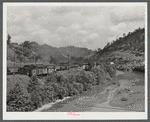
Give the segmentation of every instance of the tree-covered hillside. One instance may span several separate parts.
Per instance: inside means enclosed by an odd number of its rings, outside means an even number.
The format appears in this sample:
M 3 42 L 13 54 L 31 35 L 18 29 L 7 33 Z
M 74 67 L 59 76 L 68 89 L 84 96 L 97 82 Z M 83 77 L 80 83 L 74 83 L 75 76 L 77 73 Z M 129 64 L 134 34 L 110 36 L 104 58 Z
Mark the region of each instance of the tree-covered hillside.
M 138 28 L 140 29 L 137 29 L 133 32 L 129 32 L 127 35 L 123 34 L 123 37 L 121 37 L 115 41 L 112 41 L 112 43 L 108 43 L 104 48 L 96 53 L 90 58 L 93 59 L 97 62 L 106 61 L 112 61 L 120 64 L 123 63 L 130 63 L 134 61 L 138 61 L 140 62 L 144 61 L 145 43 L 145 29 L 143 28 L 144 29 Z
M 11 38 L 9 34 L 8 38 L 7 43 L 8 41 L 7 48 L 7 61 L 10 62 L 27 63 L 39 63 L 37 62 L 43 63 L 47 62 L 48 63 L 54 63 L 67 62 L 68 60 L 68 55 L 69 53 L 69 58 L 71 62 L 82 62 L 84 58 L 86 58 L 89 56 L 94 54 L 94 51 L 90 50 L 86 48 L 76 47 L 72 46 L 62 47 L 58 48 L 50 46 L 46 44 L 42 45 L 37 44 L 39 43 L 34 42 L 26 41 L 21 44 L 15 43 L 11 43 Z

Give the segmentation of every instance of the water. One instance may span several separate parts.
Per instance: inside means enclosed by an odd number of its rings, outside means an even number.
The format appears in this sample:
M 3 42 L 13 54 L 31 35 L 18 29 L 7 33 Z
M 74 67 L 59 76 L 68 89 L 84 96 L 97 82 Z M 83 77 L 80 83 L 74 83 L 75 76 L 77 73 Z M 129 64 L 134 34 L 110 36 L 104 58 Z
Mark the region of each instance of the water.
M 116 85 L 107 86 L 101 85 L 97 86 L 94 86 L 91 91 L 87 91 L 77 96 L 72 97 L 68 99 L 53 105 L 53 106 L 45 110 L 42 111 L 45 112 L 43 111 L 50 112 L 93 112 L 91 111 L 97 112 L 114 111 L 122 111 L 122 109 L 120 108 L 114 109 L 114 108 L 109 106 L 108 103 L 109 99 L 111 98 L 109 88 L 112 90 L 114 90 L 116 89 Z M 117 81 L 124 85 L 124 84 L 131 88 L 133 86 L 143 86 L 144 88 L 144 75 L 143 73 L 135 72 L 126 72 L 125 74 L 121 74 L 116 76 L 116 78 L 114 78 L 112 82 L 115 81 Z M 110 108 L 108 109 L 104 109 L 108 107 Z

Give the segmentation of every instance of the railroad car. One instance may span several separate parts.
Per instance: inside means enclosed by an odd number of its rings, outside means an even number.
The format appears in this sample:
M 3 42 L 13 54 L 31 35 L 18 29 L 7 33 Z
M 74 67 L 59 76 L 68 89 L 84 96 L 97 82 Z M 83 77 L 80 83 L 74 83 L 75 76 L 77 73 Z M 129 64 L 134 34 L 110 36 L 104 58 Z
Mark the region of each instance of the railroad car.
M 43 70 L 44 66 L 42 65 L 36 65 L 36 72 L 37 70 L 36 75 L 43 75 Z
M 83 63 L 82 65 L 82 69 L 85 70 L 89 70 L 90 69 L 90 65 L 87 63 Z
M 82 69 L 85 70 L 89 70 L 90 66 L 88 63 L 80 64 L 82 65 L 78 64 L 72 64 L 68 65 L 68 63 L 62 63 L 58 65 L 52 65 L 54 64 L 49 65 L 37 64 L 24 65 L 24 67 L 7 67 L 7 72 L 8 76 L 10 74 L 22 74 L 30 76 L 37 75 L 37 76 L 41 75 L 40 76 L 49 74 L 55 70 L 55 71 L 66 70 L 70 69 L 71 68 L 75 68 L 81 66 L 82 66 Z
M 37 75 L 37 69 L 35 65 L 25 65 L 24 67 L 19 69 L 18 72 L 19 70 L 20 74 L 22 74 L 30 76 Z
M 53 65 L 48 65 L 47 68 L 47 73 L 49 74 L 55 70 L 55 66 Z
M 79 65 L 75 63 L 75 64 L 72 65 L 71 68 L 77 68 Z
M 43 66 L 43 75 L 44 75 L 48 74 L 47 67 L 48 66 Z
M 19 72 L 18 71 L 19 67 L 7 67 L 7 74 L 9 75 L 14 74 L 18 74 Z
M 67 70 L 68 69 L 68 65 L 61 65 L 60 68 L 60 70 Z
M 56 71 L 62 70 L 61 69 L 61 65 L 56 65 L 55 67 Z

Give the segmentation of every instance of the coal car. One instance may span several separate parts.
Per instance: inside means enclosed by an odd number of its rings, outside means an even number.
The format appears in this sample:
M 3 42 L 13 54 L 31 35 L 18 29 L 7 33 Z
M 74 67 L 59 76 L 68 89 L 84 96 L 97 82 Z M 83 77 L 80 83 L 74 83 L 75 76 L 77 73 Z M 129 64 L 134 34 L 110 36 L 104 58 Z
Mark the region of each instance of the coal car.
M 7 75 L 18 74 L 19 72 L 18 71 L 19 67 L 7 67 Z

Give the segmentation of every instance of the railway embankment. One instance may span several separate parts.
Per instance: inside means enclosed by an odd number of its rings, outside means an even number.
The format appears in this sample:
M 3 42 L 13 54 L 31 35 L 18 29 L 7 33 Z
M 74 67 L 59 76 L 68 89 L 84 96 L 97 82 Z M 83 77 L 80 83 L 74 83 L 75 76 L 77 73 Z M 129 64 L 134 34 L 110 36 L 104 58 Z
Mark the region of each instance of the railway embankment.
M 111 65 L 102 64 L 98 66 L 93 68 L 89 71 L 85 71 L 81 69 L 73 69 L 56 72 L 54 72 L 47 76 L 40 79 L 38 77 L 34 76 L 30 78 L 30 77 L 23 75 L 11 75 L 7 77 L 7 111 L 33 111 L 48 103 L 52 103 L 59 100 L 60 99 L 64 99 L 64 98 L 80 94 L 84 91 L 86 91 L 91 90 L 92 86 L 104 84 L 108 85 L 112 83 L 111 80 L 114 76 L 115 78 L 116 71 L 115 66 Z

